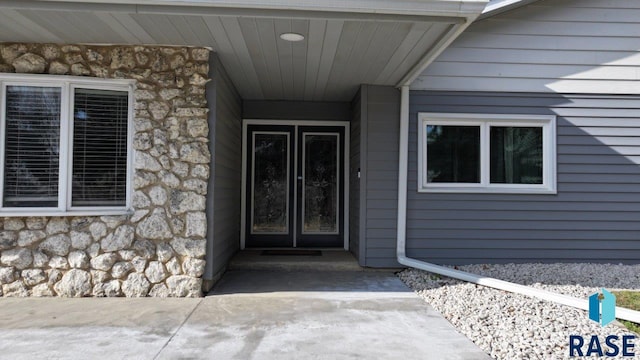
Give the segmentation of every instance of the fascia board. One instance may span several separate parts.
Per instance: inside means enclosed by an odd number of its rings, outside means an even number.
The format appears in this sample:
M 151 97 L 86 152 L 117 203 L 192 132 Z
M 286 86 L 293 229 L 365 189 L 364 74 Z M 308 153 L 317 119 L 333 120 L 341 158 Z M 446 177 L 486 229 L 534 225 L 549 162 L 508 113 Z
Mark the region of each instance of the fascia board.
M 475 17 L 484 9 L 488 0 L 328 0 L 324 1 L 312 0 L 238 0 L 234 1 L 222 0 L 64 0 L 10 0 L 0 2 L 0 7 L 39 9 L 46 9 L 51 10 L 64 8 L 70 4 L 69 10 L 110 10 L 129 12 L 134 11 L 138 14 L 145 6 L 158 7 L 171 7 L 178 6 L 249 9 L 262 10 L 276 10 L 321 11 L 372 14 L 382 14 L 432 16 Z
M 504 0 L 499 2 L 493 3 L 489 3 L 478 18 L 477 20 L 482 20 L 502 13 L 508 11 L 530 4 L 539 0 Z

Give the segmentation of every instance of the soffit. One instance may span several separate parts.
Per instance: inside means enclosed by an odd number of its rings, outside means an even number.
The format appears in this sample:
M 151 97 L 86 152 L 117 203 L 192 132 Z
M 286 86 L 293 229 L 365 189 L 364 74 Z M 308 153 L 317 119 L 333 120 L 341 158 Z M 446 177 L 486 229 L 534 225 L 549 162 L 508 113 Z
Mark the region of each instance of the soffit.
M 424 15 L 372 14 L 326 11 L 263 10 L 196 7 L 131 6 L 123 4 L 83 4 L 21 1 L 0 4 L 0 41 L 109 44 L 145 44 L 203 46 L 213 48 L 242 97 L 246 99 L 267 100 L 346 101 L 352 100 L 360 84 L 395 85 L 445 36 L 466 20 L 460 17 Z M 278 36 L 285 32 L 295 32 L 306 36 L 304 41 L 294 43 L 281 40 Z

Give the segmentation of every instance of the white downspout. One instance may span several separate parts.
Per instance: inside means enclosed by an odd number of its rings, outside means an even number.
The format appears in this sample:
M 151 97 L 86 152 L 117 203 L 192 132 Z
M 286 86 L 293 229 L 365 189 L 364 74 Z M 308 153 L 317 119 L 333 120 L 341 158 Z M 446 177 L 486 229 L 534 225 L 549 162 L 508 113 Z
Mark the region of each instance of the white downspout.
M 465 272 L 406 257 L 406 232 L 408 157 L 409 113 L 409 86 L 401 86 L 400 134 L 399 139 L 399 168 L 398 191 L 397 236 L 397 261 L 401 264 L 407 266 L 480 285 L 529 296 L 585 310 L 589 308 L 588 300 L 555 293 L 518 284 Z M 616 306 L 616 318 L 627 320 L 636 323 L 640 323 L 640 312 Z

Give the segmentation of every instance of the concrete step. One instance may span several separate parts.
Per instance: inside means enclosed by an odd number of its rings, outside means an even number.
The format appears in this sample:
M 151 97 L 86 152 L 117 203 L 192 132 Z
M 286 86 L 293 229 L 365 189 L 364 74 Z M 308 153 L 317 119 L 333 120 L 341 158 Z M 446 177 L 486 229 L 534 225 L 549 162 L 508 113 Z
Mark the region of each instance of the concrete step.
M 270 255 L 266 254 L 261 250 L 244 250 L 237 253 L 231 260 L 228 266 L 228 270 L 252 270 L 275 271 L 362 271 L 365 269 L 360 267 L 354 256 L 349 251 L 329 250 L 320 250 L 320 255 Z

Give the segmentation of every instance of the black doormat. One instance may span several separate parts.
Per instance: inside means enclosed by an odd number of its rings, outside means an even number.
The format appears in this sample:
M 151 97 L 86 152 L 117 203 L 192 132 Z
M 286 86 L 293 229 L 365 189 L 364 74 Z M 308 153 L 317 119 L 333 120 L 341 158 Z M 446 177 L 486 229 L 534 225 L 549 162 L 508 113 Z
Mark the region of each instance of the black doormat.
M 294 249 L 296 250 L 263 250 L 261 255 L 266 255 L 287 256 L 321 256 L 323 251 L 317 250 L 300 250 Z

